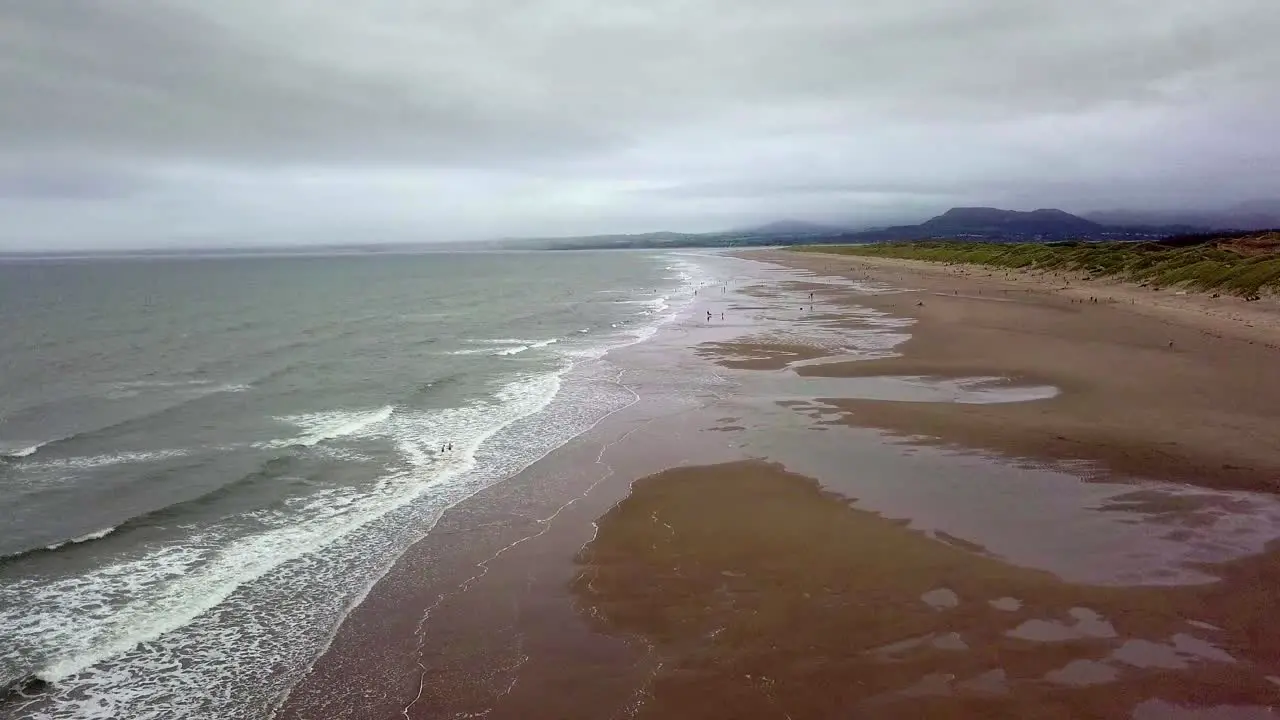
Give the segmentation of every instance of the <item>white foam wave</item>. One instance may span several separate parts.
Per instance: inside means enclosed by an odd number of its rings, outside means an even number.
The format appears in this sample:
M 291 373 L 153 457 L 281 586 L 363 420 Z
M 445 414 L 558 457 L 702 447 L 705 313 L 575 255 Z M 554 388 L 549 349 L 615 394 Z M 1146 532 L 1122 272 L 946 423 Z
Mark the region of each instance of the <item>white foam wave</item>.
M 494 355 L 501 356 L 507 356 L 522 353 L 531 349 L 536 349 L 545 347 L 558 342 L 558 338 L 553 338 L 549 339 L 530 342 L 495 352 Z
M 25 643 L 38 645 L 48 657 L 38 675 L 55 683 L 181 628 L 225 601 L 235 590 L 284 564 L 299 560 L 434 489 L 451 487 L 451 482 L 475 469 L 477 453 L 483 444 L 512 423 L 544 410 L 560 389 L 560 371 L 518 380 L 500 387 L 491 400 L 448 410 L 388 415 L 378 429 L 402 450 L 407 461 L 405 467 L 376 481 L 372 487 L 324 490 L 298 501 L 286 517 L 269 510 L 250 514 L 253 524 L 267 530 L 229 539 L 224 528 L 214 527 L 182 542 L 55 582 L 23 579 L 0 591 L 0 625 L 13 628 Z M 453 443 L 453 452 L 439 453 L 442 443 Z M 42 607 L 40 614 L 26 611 L 29 607 Z
M 302 435 L 293 439 L 277 440 L 264 445 L 268 447 L 281 447 L 298 445 L 311 447 L 325 441 L 361 434 L 373 426 L 380 424 L 391 418 L 396 408 L 389 405 L 377 409 L 366 411 L 334 411 L 282 417 L 277 419 L 297 426 L 307 431 Z
M 671 308 L 669 302 L 670 296 L 664 295 L 652 300 L 644 301 L 641 304 L 647 305 L 650 309 L 643 314 L 655 314 L 662 313 Z
M 114 383 L 114 387 L 121 389 L 132 389 L 181 388 L 205 386 L 212 383 L 208 380 L 138 380 L 134 381 L 125 381 Z
M 474 355 L 482 355 L 505 356 L 515 355 L 533 349 L 545 347 L 558 342 L 558 338 L 537 341 L 507 338 L 508 339 L 471 339 L 463 342 L 475 344 L 494 345 L 512 345 L 496 351 L 487 348 L 473 349 L 463 349 L 451 351 L 446 354 L 459 356 Z
M 215 391 L 224 391 L 228 388 L 247 388 L 247 385 L 237 384 L 225 384 L 215 385 L 215 380 L 203 379 L 194 380 L 141 380 L 114 382 L 111 387 L 124 390 L 139 389 L 194 389 L 209 388 Z
M 678 275 L 681 285 L 676 290 L 652 299 L 636 301 L 648 305 L 652 308 L 639 314 L 649 318 L 642 323 L 632 324 L 626 321 L 611 323 L 611 329 L 617 331 L 603 336 L 600 343 L 587 347 L 579 347 L 566 353 L 570 357 L 580 360 L 588 360 L 602 357 L 610 351 L 642 342 L 650 338 L 664 326 L 677 318 L 692 305 L 696 288 L 714 279 L 708 270 L 696 261 L 686 259 L 679 253 L 670 253 L 665 259 L 676 262 L 667 269 L 679 268 Z M 577 332 L 585 334 L 591 331 L 585 328 Z
M 30 445 L 26 445 L 22 443 L 12 444 L 0 450 L 0 456 L 13 459 L 27 458 L 34 454 L 48 442 L 38 442 Z
M 117 400 L 133 398 L 149 391 L 166 391 L 175 392 L 181 395 L 199 397 L 219 393 L 245 392 L 251 389 L 250 384 L 238 383 L 225 383 L 216 385 L 210 380 L 185 380 L 177 381 L 155 380 L 114 382 L 104 394 L 105 398 Z
M 98 540 L 103 538 L 115 531 L 118 528 L 114 526 L 106 528 L 77 537 L 49 545 L 44 548 L 47 550 L 56 550 L 65 546 Z
M 126 451 L 110 454 L 86 456 L 76 456 L 38 461 L 29 466 L 33 470 L 86 470 L 122 464 L 138 464 L 174 458 L 186 455 L 189 451 L 182 449 L 164 449 L 160 450 L 136 451 Z

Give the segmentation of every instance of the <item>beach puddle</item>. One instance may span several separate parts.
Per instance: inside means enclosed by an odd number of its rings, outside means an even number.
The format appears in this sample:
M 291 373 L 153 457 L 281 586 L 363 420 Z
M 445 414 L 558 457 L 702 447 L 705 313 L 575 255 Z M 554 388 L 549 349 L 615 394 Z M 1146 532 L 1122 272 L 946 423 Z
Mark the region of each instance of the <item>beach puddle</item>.
M 1093 464 L 1050 464 L 1031 458 L 1006 458 L 968 449 L 930 446 L 930 438 L 903 437 L 850 426 L 850 412 L 828 400 L 769 399 L 777 414 L 748 427 L 738 444 L 761 456 L 785 461 L 795 471 L 821 479 L 824 486 L 857 499 L 857 506 L 907 523 L 912 528 L 960 549 L 1001 558 L 1018 565 L 1049 571 L 1069 581 L 1118 586 L 1204 584 L 1219 580 L 1216 565 L 1264 553 L 1280 536 L 1280 500 L 1270 494 L 1207 489 L 1173 483 L 1108 477 Z M 995 609 L 1014 614 L 1024 607 L 1026 598 L 1013 594 L 999 598 Z M 809 432 L 822 426 L 838 433 L 845 446 L 840 454 L 830 451 L 831 434 Z M 789 417 L 794 430 L 779 435 Z M 1208 621 L 1193 614 L 1187 619 Z
M 956 593 L 948 588 L 940 588 L 923 593 L 920 597 L 920 600 L 930 607 L 936 610 L 942 610 L 956 607 L 959 603 L 959 598 Z
M 989 605 L 995 609 L 1007 612 L 1017 612 L 1022 606 L 1021 601 L 1016 598 L 1006 597 L 989 600 Z
M 707 323 L 699 328 L 700 342 L 695 348 L 698 353 L 728 368 L 762 370 L 802 367 L 844 360 L 866 360 L 896 357 L 896 348 L 911 337 L 908 331 L 915 320 L 849 302 L 848 298 L 897 290 L 834 277 L 820 277 L 791 269 L 771 268 L 764 272 L 780 278 L 765 283 L 738 286 L 707 310 Z
M 953 378 L 915 376 L 824 377 L 795 375 L 787 370 L 752 379 L 753 397 L 778 402 L 794 403 L 798 401 L 820 402 L 815 399 L 866 400 L 912 403 L 989 404 L 1028 402 L 1051 399 L 1059 394 L 1058 388 L 1050 385 L 1021 384 L 1002 377 L 975 377 Z M 836 418 L 840 414 L 838 409 L 832 408 Z
M 1086 608 L 1071 608 L 1068 613 L 1074 620 L 1070 623 L 1053 620 L 1034 619 L 1028 620 L 1006 633 L 1009 637 L 1040 642 L 1061 642 L 1091 638 L 1113 638 L 1118 636 L 1114 626 L 1094 611 Z
M 885 375 L 840 377 L 796 374 L 796 368 L 871 358 L 866 354 L 852 354 L 842 351 L 833 356 L 827 349 L 806 344 L 775 341 L 766 343 L 707 342 L 698 346 L 697 353 L 731 370 L 756 371 L 750 379 L 753 396 L 777 400 L 803 398 L 836 398 L 848 400 L 873 400 L 912 403 L 992 404 L 1027 402 L 1050 399 L 1059 396 L 1059 389 L 1053 385 L 1024 383 L 1000 376 L 947 377 L 915 375 Z
M 999 695 L 1006 694 L 1009 690 L 1007 672 L 1002 669 L 994 669 L 959 683 L 958 688 L 962 691 L 970 693 Z
M 811 479 L 756 461 L 670 470 L 635 482 L 631 494 L 599 520 L 597 536 L 578 554 L 579 573 L 572 585 L 581 617 L 600 632 L 644 639 L 659 664 L 635 717 L 829 717 L 838 716 L 986 718 L 1000 716 L 1155 717 L 1157 708 L 1206 714 L 1169 717 L 1255 717 L 1213 713 L 1280 703 L 1269 665 L 1274 659 L 1268 613 L 1273 585 L 1255 579 L 1280 574 L 1277 561 L 1259 558 L 1232 578 L 1212 585 L 1172 587 L 1107 587 L 1075 584 L 932 538 L 899 522 L 855 508 Z
M 775 388 L 779 396 L 796 397 L 812 397 L 920 403 L 988 404 L 1026 402 L 1051 399 L 1059 394 L 1058 388 L 1050 385 L 1030 385 L 1018 384 L 1007 378 L 989 377 L 946 378 L 915 376 L 881 376 L 840 378 L 820 377 L 806 377 L 784 374 L 777 382 L 763 381 L 763 389 L 766 393 Z M 794 395 L 786 394 L 789 389 Z
M 1101 662 L 1081 659 L 1072 661 L 1062 668 L 1048 673 L 1044 676 L 1045 680 L 1054 684 L 1078 687 L 1085 687 L 1110 683 L 1118 679 L 1120 674 L 1116 668 Z

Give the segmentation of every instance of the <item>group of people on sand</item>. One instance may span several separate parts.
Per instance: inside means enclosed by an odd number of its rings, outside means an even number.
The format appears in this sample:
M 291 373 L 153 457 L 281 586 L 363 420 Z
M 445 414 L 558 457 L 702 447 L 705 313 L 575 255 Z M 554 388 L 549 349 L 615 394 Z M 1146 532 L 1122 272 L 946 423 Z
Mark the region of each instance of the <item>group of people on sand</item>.
M 713 313 L 711 310 L 707 310 L 707 321 L 713 321 Z M 727 293 L 727 285 L 722 285 L 722 294 Z M 725 319 L 725 314 L 722 310 L 720 313 L 720 319 L 723 320 Z M 697 296 L 699 290 L 695 289 L 694 291 L 694 295 Z

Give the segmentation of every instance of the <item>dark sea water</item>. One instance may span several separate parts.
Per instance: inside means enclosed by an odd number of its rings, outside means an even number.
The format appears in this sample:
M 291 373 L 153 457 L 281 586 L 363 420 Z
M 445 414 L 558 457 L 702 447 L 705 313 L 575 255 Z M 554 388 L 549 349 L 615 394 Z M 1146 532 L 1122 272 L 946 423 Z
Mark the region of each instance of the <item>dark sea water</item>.
M 407 545 L 425 535 L 446 508 L 513 473 L 634 399 L 604 355 L 611 348 L 642 341 L 687 305 L 702 277 L 698 257 L 650 252 L 606 252 L 26 261 L 0 264 L 0 687 L 32 674 L 52 683 L 37 699 L 12 694 L 0 703 L 0 717 L 107 718 L 262 717 L 323 649 L 340 621 Z

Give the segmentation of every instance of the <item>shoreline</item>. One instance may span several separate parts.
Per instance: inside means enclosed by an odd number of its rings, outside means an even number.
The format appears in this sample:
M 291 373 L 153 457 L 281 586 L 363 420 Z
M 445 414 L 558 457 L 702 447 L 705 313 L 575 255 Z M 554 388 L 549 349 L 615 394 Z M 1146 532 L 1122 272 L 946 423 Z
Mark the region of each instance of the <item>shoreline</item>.
M 848 416 L 841 403 L 888 405 L 911 410 L 1047 408 L 1082 391 L 1050 373 L 1035 377 L 955 365 L 949 376 L 991 375 L 1058 385 L 1060 398 L 959 405 L 974 389 L 923 381 L 893 381 L 886 352 L 905 353 L 937 329 L 906 311 L 899 293 L 800 270 L 722 257 L 727 285 L 704 292 L 690 310 L 651 339 L 610 355 L 637 400 L 504 482 L 490 486 L 446 512 L 429 536 L 409 549 L 339 628 L 332 643 L 275 717 L 427 718 L 722 717 L 729 706 L 741 717 L 822 717 L 838 709 L 887 717 L 976 717 L 1067 708 L 1110 716 L 1145 703 L 1265 705 L 1278 701 L 1280 637 L 1266 626 L 1267 587 L 1280 585 L 1280 562 L 1266 549 L 1280 534 L 1280 503 L 1265 495 L 1239 495 L 1116 476 L 1093 458 L 1087 467 L 915 443 Z M 1068 634 L 1065 640 L 1030 640 L 1006 634 L 1027 626 Z M 809 291 L 821 296 L 822 312 L 796 310 Z M 729 347 L 749 350 L 745 364 L 733 368 Z M 876 551 L 831 554 L 850 543 Z M 865 565 L 880 557 L 906 565 Z M 869 592 L 881 598 L 869 607 L 860 598 Z M 856 337 L 853 349 L 830 344 Z M 866 371 L 832 373 L 843 364 Z

